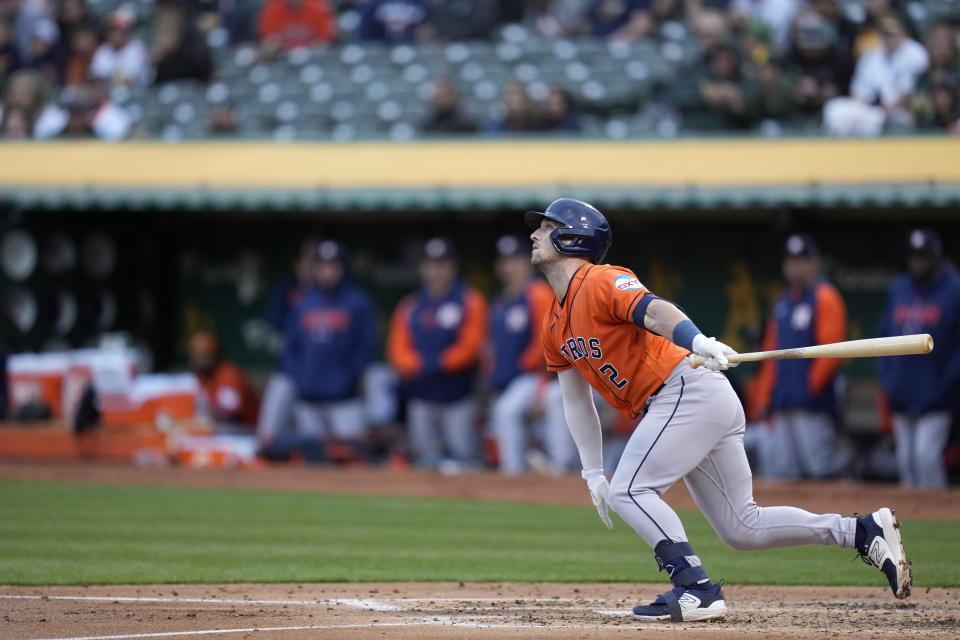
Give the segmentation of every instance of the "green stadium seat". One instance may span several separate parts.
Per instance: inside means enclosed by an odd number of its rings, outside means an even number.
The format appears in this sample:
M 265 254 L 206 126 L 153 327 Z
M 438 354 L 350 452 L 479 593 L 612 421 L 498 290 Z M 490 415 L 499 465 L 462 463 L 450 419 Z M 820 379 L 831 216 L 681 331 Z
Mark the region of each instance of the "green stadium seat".
M 336 94 L 333 85 L 328 82 L 320 82 L 311 87 L 308 94 L 310 102 L 318 105 L 329 103 Z
M 277 121 L 289 124 L 297 121 L 301 114 L 301 110 L 297 102 L 290 100 L 286 100 L 278 104 L 274 112 L 274 115 Z
M 410 122 L 404 121 L 397 122 L 390 127 L 389 134 L 390 139 L 396 141 L 407 141 L 416 137 L 417 133 L 417 129 L 415 125 Z
M 443 52 L 444 58 L 450 63 L 459 65 L 464 63 L 472 57 L 472 51 L 470 47 L 463 43 L 452 43 L 445 48 Z
M 358 134 L 356 127 L 351 124 L 343 123 L 338 123 L 331 129 L 331 137 L 333 140 L 343 142 L 355 140 Z
M 302 67 L 297 76 L 304 85 L 313 85 L 325 77 L 326 73 L 323 67 L 315 63 L 310 63 Z

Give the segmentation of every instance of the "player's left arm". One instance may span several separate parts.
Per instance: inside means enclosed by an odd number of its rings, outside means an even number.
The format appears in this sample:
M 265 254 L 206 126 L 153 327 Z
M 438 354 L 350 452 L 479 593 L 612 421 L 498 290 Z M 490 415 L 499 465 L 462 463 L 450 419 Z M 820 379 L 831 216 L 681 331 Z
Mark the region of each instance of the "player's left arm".
M 704 365 L 713 370 L 725 370 L 738 364 L 729 362 L 726 356 L 737 353 L 733 349 L 712 337 L 706 337 L 684 312 L 675 305 L 650 293 L 646 293 L 634 309 L 633 318 L 635 323 L 652 332 L 670 340 L 679 346 L 706 358 Z

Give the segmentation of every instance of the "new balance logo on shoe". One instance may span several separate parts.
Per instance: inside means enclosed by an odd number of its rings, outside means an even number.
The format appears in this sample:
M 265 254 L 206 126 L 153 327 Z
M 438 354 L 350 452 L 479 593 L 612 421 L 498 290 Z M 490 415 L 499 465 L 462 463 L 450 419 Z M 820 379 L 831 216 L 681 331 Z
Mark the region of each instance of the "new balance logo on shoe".
M 701 600 L 695 596 L 688 592 L 685 592 L 678 600 L 679 605 L 680 604 L 681 608 L 696 608 L 700 606 Z

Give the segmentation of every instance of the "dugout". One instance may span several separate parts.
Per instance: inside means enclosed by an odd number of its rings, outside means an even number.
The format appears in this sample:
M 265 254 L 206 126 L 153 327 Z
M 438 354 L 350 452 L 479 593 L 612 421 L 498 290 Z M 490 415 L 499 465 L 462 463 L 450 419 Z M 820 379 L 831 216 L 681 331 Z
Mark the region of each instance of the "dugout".
M 616 237 L 609 259 L 635 269 L 655 291 L 678 300 L 708 328 L 740 348 L 746 348 L 744 328 L 762 317 L 779 277 L 780 244 L 787 233 L 800 229 L 814 234 L 823 246 L 829 272 L 850 305 L 850 337 L 872 336 L 887 285 L 902 265 L 902 237 L 908 227 L 928 223 L 943 233 L 948 256 L 960 251 L 960 141 L 944 138 L 887 138 L 876 140 L 681 140 L 668 142 L 510 141 L 321 144 L 223 143 L 7 143 L 0 146 L 0 233 L 21 229 L 33 239 L 38 260 L 27 276 L 0 275 L 5 301 L 31 294 L 36 298 L 36 318 L 29 330 L 4 322 L 4 341 L 35 350 L 55 339 L 74 345 L 98 330 L 128 329 L 149 344 L 161 369 L 176 363 L 183 333 L 198 323 L 215 323 L 231 356 L 247 367 L 269 367 L 274 345 L 257 324 L 270 289 L 287 269 L 300 237 L 311 232 L 335 235 L 350 245 L 355 278 L 372 291 L 384 314 L 415 281 L 415 244 L 431 234 L 451 235 L 462 246 L 468 278 L 488 293 L 495 286 L 488 268 L 494 240 L 501 234 L 526 232 L 514 212 L 542 206 L 562 194 L 593 201 L 611 216 Z M 77 320 L 65 333 L 56 321 L 63 288 L 76 293 Z M 63 240 L 72 241 L 78 267 L 62 270 L 47 264 Z M 96 252 L 109 273 L 91 275 L 81 261 Z M 869 362 L 857 362 L 852 370 L 869 376 Z M 114 302 L 115 314 L 100 313 Z
M 215 328 L 231 358 L 253 372 L 267 372 L 274 364 L 278 342 L 262 317 L 272 288 L 288 273 L 299 240 L 311 232 L 338 237 L 350 247 L 353 276 L 374 295 L 383 327 L 396 300 L 415 286 L 418 243 L 433 234 L 450 235 L 462 249 L 466 278 L 488 294 L 496 288 L 490 267 L 495 239 L 505 233 L 526 233 L 518 214 L 565 194 L 597 203 L 611 218 L 615 239 L 608 260 L 634 269 L 651 289 L 680 303 L 708 331 L 740 350 L 756 348 L 765 315 L 779 288 L 782 241 L 792 231 L 810 232 L 821 242 L 828 274 L 848 302 L 850 338 L 873 336 L 889 284 L 903 266 L 903 239 L 910 226 L 931 225 L 942 233 L 948 257 L 960 256 L 960 141 L 943 138 L 887 138 L 879 140 L 727 140 L 652 142 L 535 141 L 317 144 L 132 142 L 112 145 L 85 142 L 0 144 L 0 235 L 6 261 L 33 250 L 36 265 L 25 274 L 0 273 L 4 317 L 2 339 L 12 351 L 84 346 L 102 331 L 126 331 L 150 352 L 157 370 L 176 368 L 183 362 L 184 335 L 200 327 Z M 861 405 L 869 401 L 873 361 L 848 362 L 844 368 Z M 67 242 L 76 262 L 66 269 L 54 263 Z M 14 315 L 32 297 L 32 322 Z M 34 248 L 7 247 L 12 236 L 27 238 Z M 875 412 L 852 412 L 864 425 L 876 421 Z M 73 323 L 62 318 L 73 304 Z M 99 275 L 87 263 L 102 263 Z

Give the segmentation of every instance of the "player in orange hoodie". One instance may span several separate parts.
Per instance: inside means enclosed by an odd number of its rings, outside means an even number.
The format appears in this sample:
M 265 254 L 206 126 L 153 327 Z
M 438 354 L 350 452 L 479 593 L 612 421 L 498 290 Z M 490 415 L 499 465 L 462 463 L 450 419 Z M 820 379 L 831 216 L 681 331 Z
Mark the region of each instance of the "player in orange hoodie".
M 221 426 L 239 426 L 252 428 L 256 424 L 258 409 L 256 397 L 246 377 L 237 365 L 224 359 L 217 339 L 210 331 L 198 331 L 191 336 L 188 346 L 190 365 L 200 384 L 201 390 L 200 399 L 202 412 L 207 413 L 214 423 Z

